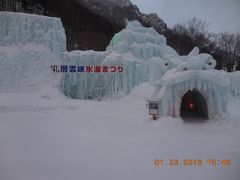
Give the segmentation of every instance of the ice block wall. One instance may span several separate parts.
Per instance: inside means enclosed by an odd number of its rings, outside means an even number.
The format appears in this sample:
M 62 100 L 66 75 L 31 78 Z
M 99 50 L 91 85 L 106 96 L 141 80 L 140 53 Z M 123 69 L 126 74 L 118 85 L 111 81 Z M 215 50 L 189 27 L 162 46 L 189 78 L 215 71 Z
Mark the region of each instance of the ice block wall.
M 105 52 L 84 51 L 78 51 L 65 53 L 63 57 L 65 63 L 77 66 L 82 65 L 89 65 L 108 66 L 123 67 L 123 71 L 114 73 L 110 72 L 100 73 L 64 73 L 60 88 L 63 90 L 64 94 L 73 98 L 81 99 L 128 95 L 131 89 L 145 81 L 152 81 L 159 80 L 164 73 L 171 68 L 171 62 L 164 57 L 168 55 L 175 56 L 179 55 L 170 47 L 166 45 L 166 38 L 160 35 L 152 28 L 144 28 L 138 21 L 128 22 L 127 27 L 114 36 L 111 41 Z
M 61 53 L 66 51 L 66 39 L 64 30 L 60 19 L 35 15 L 21 13 L 5 12 L 0 12 L 0 93 L 33 93 L 47 86 L 57 86 L 60 81 L 60 74 L 52 73 L 51 65 L 56 64 L 62 64 Z
M 77 66 L 75 67 L 84 66 L 85 68 L 85 72 L 67 72 L 62 75 L 61 85 L 61 89 L 65 95 L 75 99 L 95 99 L 113 96 L 127 95 L 131 90 L 131 89 L 145 80 L 146 76 L 146 66 L 137 63 L 133 61 L 124 61 L 122 55 L 120 59 L 116 55 L 113 61 L 108 61 L 109 52 L 80 51 L 75 51 L 73 52 L 67 52 L 63 54 L 63 64 L 69 66 Z M 102 71 L 97 73 L 95 72 L 86 73 L 86 66 L 91 66 L 94 72 L 94 67 L 98 66 L 102 69 L 105 67 L 109 68 L 107 73 Z M 110 67 L 117 68 L 116 72 L 111 72 Z
M 94 89 L 98 86 L 96 85 L 102 83 L 102 79 L 101 74 L 93 73 L 81 72 L 67 72 L 62 75 L 61 85 L 61 89 L 66 96 L 76 99 L 87 99 L 92 98 Z M 72 66 L 100 66 L 105 56 L 105 52 L 85 51 L 74 51 L 72 52 L 65 52 L 63 55 L 63 65 Z M 97 95 L 93 96 L 96 97 Z
M 65 31 L 62 24 L 61 19 L 36 15 L 32 15 L 23 13 L 0 12 L 0 46 L 23 45 L 29 43 L 34 43 L 43 46 L 52 50 L 52 51 L 57 53 L 66 51 L 66 40 Z
M 237 72 L 229 73 L 230 80 L 231 82 L 230 91 L 233 96 L 239 96 L 240 94 L 240 73 L 238 70 Z
M 33 46 L 29 44 L 27 45 L 16 46 L 0 47 L 0 93 L 33 93 L 39 91 L 43 88 L 47 86 L 53 87 L 58 85 L 60 81 L 60 74 L 52 73 L 51 68 L 51 64 L 60 64 L 59 57 L 54 53 L 50 50 L 42 46 Z

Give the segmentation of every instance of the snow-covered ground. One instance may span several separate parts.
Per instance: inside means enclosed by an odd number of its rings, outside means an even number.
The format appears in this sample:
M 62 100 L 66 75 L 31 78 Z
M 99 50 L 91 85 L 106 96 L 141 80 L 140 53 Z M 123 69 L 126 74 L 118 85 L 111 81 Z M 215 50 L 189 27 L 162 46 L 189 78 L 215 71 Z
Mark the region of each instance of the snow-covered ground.
M 240 114 L 239 110 L 240 104 L 240 98 L 233 98 L 228 106 L 229 114 L 225 119 L 214 120 L 199 124 L 184 123 L 181 119 L 166 118 L 153 121 L 148 115 L 144 98 L 154 90 L 146 83 L 135 88 L 129 95 L 117 100 L 99 101 L 76 100 L 68 99 L 53 89 L 46 89 L 34 94 L 0 94 L 0 180 L 118 180 L 197 180 L 240 180 Z M 203 165 L 203 167 L 186 167 L 182 166 L 170 167 L 166 165 L 170 159 L 177 159 L 181 160 L 188 159 L 215 159 L 220 160 L 231 159 L 232 165 L 228 167 Z M 154 165 L 154 159 L 164 159 L 164 167 Z
M 202 123 L 187 123 L 179 119 L 165 117 L 155 121 L 151 120 L 146 107 L 146 98 L 152 95 L 154 91 L 153 87 L 148 83 L 135 87 L 148 79 L 145 69 L 149 66 L 153 76 L 149 78 L 155 81 L 168 70 L 176 66 L 186 58 L 196 61 L 192 63 L 187 62 L 180 66 L 180 70 L 214 69 L 215 64 L 203 55 L 199 54 L 196 48 L 187 56 L 180 57 L 173 49 L 166 45 L 166 38 L 160 36 L 151 28 L 144 28 L 137 22 L 130 23 L 126 29 L 115 35 L 105 53 L 87 52 L 66 52 L 66 42 L 65 33 L 60 19 L 17 13 L 11 13 L 1 12 L 0 21 L 2 25 L 0 29 L 0 90 L 0 180 L 191 180 L 240 180 L 240 174 L 240 98 L 232 98 L 228 106 L 228 114 L 220 118 Z M 112 89 L 119 89 L 117 85 L 124 84 L 122 88 L 128 95 L 118 99 L 101 101 L 77 100 L 67 98 L 58 88 L 61 78 L 59 73 L 52 73 L 50 65 L 61 65 L 66 60 L 78 65 L 85 61 L 93 65 L 97 61 L 112 64 L 111 60 L 123 63 L 126 60 L 127 76 L 120 81 L 113 81 Z M 79 73 L 69 77 L 67 73 L 63 83 L 70 95 L 83 87 L 90 91 L 95 85 L 88 80 L 88 76 L 84 79 L 79 78 Z M 231 83 L 231 89 L 235 95 L 239 94 L 238 75 L 233 74 L 234 78 Z M 201 160 L 205 163 L 201 166 L 184 166 L 184 159 Z M 222 167 L 221 160 L 230 159 L 232 164 L 226 167 Z M 155 166 L 154 161 L 161 158 L 164 162 L 162 166 Z M 171 159 L 179 160 L 179 164 L 175 166 L 170 166 Z M 216 160 L 216 167 L 207 164 L 209 160 Z M 85 80 L 92 86 L 84 86 Z M 218 75 L 214 80 L 221 80 Z M 122 78 L 115 76 L 116 80 Z M 131 50 L 132 56 L 128 55 Z

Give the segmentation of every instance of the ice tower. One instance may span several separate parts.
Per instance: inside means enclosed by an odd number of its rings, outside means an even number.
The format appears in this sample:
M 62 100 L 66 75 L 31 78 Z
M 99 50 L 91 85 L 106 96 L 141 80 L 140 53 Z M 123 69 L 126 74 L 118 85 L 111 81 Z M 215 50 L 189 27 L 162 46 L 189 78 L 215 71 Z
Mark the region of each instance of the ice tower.
M 67 73 L 62 76 L 61 88 L 65 95 L 78 99 L 101 98 L 112 96 L 120 96 L 129 94 L 131 89 L 145 81 L 152 81 L 159 80 L 160 78 L 165 72 L 173 67 L 173 64 L 168 60 L 168 56 L 177 57 L 178 55 L 174 49 L 166 45 L 166 39 L 164 36 L 160 35 L 152 28 L 144 28 L 137 20 L 132 22 L 129 22 L 125 29 L 115 34 L 105 52 L 83 51 L 77 51 L 64 53 L 63 60 L 64 58 L 64 64 L 79 66 L 83 65 L 85 66 L 90 65 L 95 66 L 119 66 L 123 67 L 123 72 L 119 73 L 104 72 L 98 73 L 84 73 L 80 74 L 76 73 Z

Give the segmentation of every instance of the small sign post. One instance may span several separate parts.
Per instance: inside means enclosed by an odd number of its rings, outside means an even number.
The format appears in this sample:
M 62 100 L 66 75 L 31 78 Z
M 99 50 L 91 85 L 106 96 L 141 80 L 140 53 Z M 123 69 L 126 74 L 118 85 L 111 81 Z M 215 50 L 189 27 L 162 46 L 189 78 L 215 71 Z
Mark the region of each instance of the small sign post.
M 153 120 L 157 120 L 157 116 L 159 115 L 159 101 L 148 101 L 149 115 L 152 115 L 153 116 Z

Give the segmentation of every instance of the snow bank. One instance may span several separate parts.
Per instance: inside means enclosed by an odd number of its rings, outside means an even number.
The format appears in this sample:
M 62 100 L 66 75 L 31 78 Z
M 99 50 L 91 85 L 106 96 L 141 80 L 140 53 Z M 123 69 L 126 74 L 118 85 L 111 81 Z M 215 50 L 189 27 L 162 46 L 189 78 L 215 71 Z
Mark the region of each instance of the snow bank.
M 65 31 L 59 18 L 55 18 L 28 14 L 22 13 L 0 12 L 0 22 L 1 26 L 0 31 L 0 46 L 19 45 L 30 43 L 35 43 L 43 46 L 50 49 L 54 52 L 58 53 L 61 52 L 66 51 L 66 40 Z

